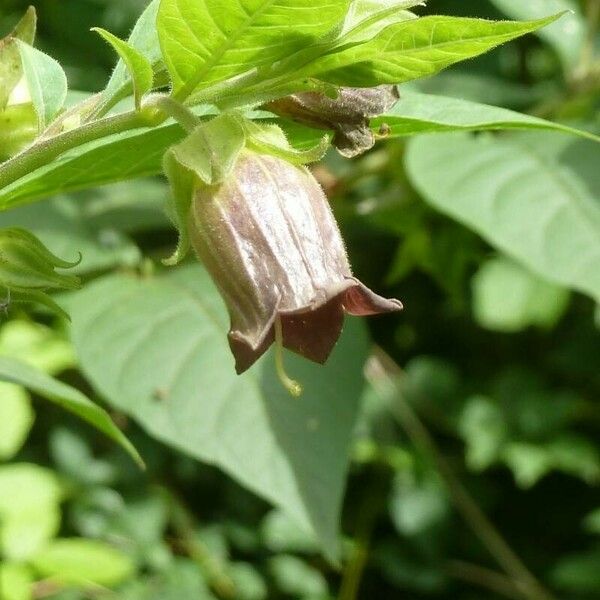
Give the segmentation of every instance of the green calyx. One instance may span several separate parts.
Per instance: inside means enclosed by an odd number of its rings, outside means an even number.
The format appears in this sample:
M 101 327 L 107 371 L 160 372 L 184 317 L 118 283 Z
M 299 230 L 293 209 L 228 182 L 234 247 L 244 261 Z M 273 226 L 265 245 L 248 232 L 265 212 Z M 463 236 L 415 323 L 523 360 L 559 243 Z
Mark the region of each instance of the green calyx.
M 25 230 L 17 228 L 0 230 L 0 289 L 4 289 L 5 293 L 4 300 L 0 299 L 0 307 L 6 309 L 8 305 L 17 302 L 30 302 L 41 303 L 54 311 L 64 315 L 62 309 L 44 292 L 48 289 L 74 289 L 79 287 L 80 281 L 78 277 L 61 273 L 56 270 L 72 268 L 79 264 L 81 257 L 76 261 L 72 262 L 62 260 L 53 254 L 34 236 Z
M 188 218 L 192 199 L 196 190 L 201 187 L 219 186 L 229 177 L 241 153 L 250 152 L 275 156 L 296 165 L 302 165 L 317 161 L 325 154 L 330 143 L 330 136 L 324 136 L 318 145 L 307 150 L 299 150 L 290 145 L 282 129 L 273 124 L 253 121 L 236 112 L 222 114 L 198 126 L 181 142 L 171 147 L 164 156 L 163 167 L 170 183 L 172 194 L 167 206 L 167 211 L 179 233 L 179 242 L 173 255 L 164 261 L 166 265 L 175 265 L 185 257 L 190 247 L 190 243 L 187 230 Z

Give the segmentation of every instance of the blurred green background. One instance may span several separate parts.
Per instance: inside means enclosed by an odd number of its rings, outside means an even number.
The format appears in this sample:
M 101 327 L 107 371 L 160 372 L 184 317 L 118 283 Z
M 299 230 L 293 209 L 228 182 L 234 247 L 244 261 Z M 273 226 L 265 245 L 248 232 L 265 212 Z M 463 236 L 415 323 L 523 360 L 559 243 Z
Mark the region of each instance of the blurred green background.
M 441 142 L 430 137 L 408 143 L 398 140 L 383 142 L 362 158 L 350 162 L 332 152 L 314 171 L 327 191 L 342 228 L 357 276 L 378 292 L 403 299 L 404 313 L 367 322 L 375 342 L 397 364 L 381 375 L 380 368 L 389 358 L 373 363 L 353 446 L 353 459 L 343 513 L 345 568 L 341 570 L 323 560 L 314 541 L 286 517 L 221 473 L 159 442 L 118 412 L 113 413 L 148 462 L 148 471 L 141 473 L 126 456 L 89 427 L 6 383 L 0 389 L 0 596 L 1 600 L 112 598 L 127 600 L 266 599 L 409 599 L 472 600 L 523 597 L 506 576 L 500 575 L 496 560 L 512 560 L 510 550 L 489 540 L 488 523 L 478 518 L 482 510 L 513 551 L 558 599 L 581 600 L 600 598 L 600 318 L 593 299 L 546 280 L 491 245 L 493 234 L 477 232 L 439 212 L 434 190 L 444 185 L 444 165 L 436 162 Z M 598 43 L 598 1 L 571 3 L 577 11 L 566 30 L 523 39 L 413 86 L 423 91 L 495 104 L 598 131 L 599 98 Z M 176 238 L 161 209 L 168 189 L 158 177 L 49 200 L 0 215 L 0 225 L 25 224 L 61 256 L 83 251 L 82 276 L 91 280 L 106 272 L 140 268 L 167 255 Z M 39 19 L 38 46 L 62 62 L 73 90 L 101 90 L 115 61 L 111 49 L 88 29 L 99 25 L 125 38 L 145 4 L 144 0 L 46 0 L 35 3 Z M 12 313 L 0 326 L 0 355 L 19 357 L 92 393 L 78 368 L 65 324 L 42 314 Z M 432 0 L 422 12 L 496 18 L 520 18 L 528 0 Z M 581 177 L 600 202 L 598 147 L 575 142 L 570 164 L 589 169 Z M 27 7 L 26 0 L 2 0 L 0 26 L 3 34 Z M 556 135 L 527 133 L 523 142 L 541 153 L 555 142 Z M 479 182 L 482 197 L 495 185 L 492 163 Z M 539 0 L 549 14 L 569 3 Z M 524 215 L 523 237 L 538 230 Z M 455 141 L 443 137 L 451 151 Z

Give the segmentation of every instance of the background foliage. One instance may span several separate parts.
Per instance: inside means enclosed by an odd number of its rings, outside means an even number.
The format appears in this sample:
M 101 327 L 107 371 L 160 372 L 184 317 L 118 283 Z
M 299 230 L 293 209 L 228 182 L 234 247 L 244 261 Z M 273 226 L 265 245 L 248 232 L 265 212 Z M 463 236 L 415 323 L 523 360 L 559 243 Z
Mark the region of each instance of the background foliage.
M 269 355 L 249 374 L 237 379 L 224 343 L 225 311 L 204 271 L 193 263 L 169 272 L 158 266 L 176 241 L 163 209 L 167 186 L 158 177 L 57 196 L 0 214 L 0 226 L 26 226 L 60 256 L 70 259 L 82 252 L 83 289 L 59 298 L 72 316 L 71 326 L 43 312 L 12 311 L 0 326 L 0 360 L 19 359 L 65 381 L 64 388 L 0 384 L 0 590 L 1 600 L 111 598 L 128 600 L 394 598 L 470 599 L 523 596 L 510 577 L 529 580 L 523 562 L 556 597 L 586 600 L 600 597 L 600 344 L 596 303 L 600 298 L 600 151 L 594 142 L 553 132 L 456 132 L 389 140 L 352 163 L 331 152 L 315 170 L 341 223 L 356 275 L 376 290 L 404 301 L 402 315 L 351 323 L 326 369 L 290 357 L 289 370 L 308 388 L 300 401 L 287 398 L 274 380 Z M 409 98 L 425 91 L 514 109 L 599 133 L 598 2 L 557 0 L 431 0 L 425 13 L 529 20 L 571 7 L 576 12 L 547 28 L 436 76 L 400 88 Z M 146 3 L 142 0 L 40 0 L 38 45 L 65 66 L 71 89 L 94 92 L 103 88 L 114 62 L 113 51 L 88 28 L 97 25 L 125 38 Z M 105 405 L 148 464 L 143 473 L 119 447 L 39 398 L 48 395 L 58 403 L 85 402 L 81 392 Z M 0 15 L 7 28 L 25 10 L 27 2 L 4 0 Z M 381 350 L 367 364 L 365 384 L 361 375 L 371 337 Z M 343 501 L 343 543 L 338 548 L 337 511 Z M 448 119 L 454 106 L 448 100 L 436 114 Z M 528 597 L 548 597 L 532 583 Z M 348 452 L 353 459 L 344 496 Z M 148 152 L 148 166 L 161 155 Z M 341 551 L 343 569 L 334 561 Z

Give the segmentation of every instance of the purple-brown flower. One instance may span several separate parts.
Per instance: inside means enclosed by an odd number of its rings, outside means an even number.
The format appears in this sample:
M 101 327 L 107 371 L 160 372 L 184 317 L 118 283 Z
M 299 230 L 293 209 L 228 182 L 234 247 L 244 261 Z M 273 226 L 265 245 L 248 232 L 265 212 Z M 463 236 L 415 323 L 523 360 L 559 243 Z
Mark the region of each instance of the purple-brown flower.
M 265 106 L 269 111 L 318 129 L 329 129 L 335 132 L 332 142 L 343 156 L 354 157 L 373 147 L 375 143 L 375 137 L 369 126 L 370 119 L 386 112 L 399 100 L 399 94 L 395 85 L 382 85 L 377 87 L 367 88 L 340 87 L 336 98 L 331 98 L 320 92 L 301 92 L 272 101 Z
M 328 202 L 320 186 L 307 169 L 297 167 L 277 157 L 243 151 L 231 173 L 221 185 L 197 187 L 192 203 L 189 228 L 191 243 L 213 278 L 227 305 L 231 321 L 228 337 L 238 373 L 245 372 L 274 342 L 276 332 L 283 346 L 315 362 L 325 363 L 342 330 L 344 313 L 361 316 L 396 311 L 402 308 L 401 302 L 378 296 L 353 277 L 341 236 Z

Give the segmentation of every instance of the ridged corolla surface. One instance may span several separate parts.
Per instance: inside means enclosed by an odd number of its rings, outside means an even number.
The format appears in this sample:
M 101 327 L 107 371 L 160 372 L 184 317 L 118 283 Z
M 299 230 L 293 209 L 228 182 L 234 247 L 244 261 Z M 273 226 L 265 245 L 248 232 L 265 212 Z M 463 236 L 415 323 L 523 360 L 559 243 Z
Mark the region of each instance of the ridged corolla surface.
M 294 166 L 276 157 L 244 152 L 227 180 L 219 186 L 199 188 L 195 193 L 190 216 L 190 236 L 195 251 L 211 274 L 227 305 L 231 321 L 229 343 L 236 360 L 236 370 L 239 374 L 249 368 L 266 350 L 274 340 L 274 324 L 277 317 L 281 320 L 284 346 L 319 364 L 326 361 L 342 330 L 344 313 L 361 316 L 401 310 L 401 302 L 378 296 L 353 277 L 341 235 L 324 192 L 307 169 Z

